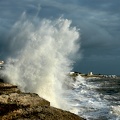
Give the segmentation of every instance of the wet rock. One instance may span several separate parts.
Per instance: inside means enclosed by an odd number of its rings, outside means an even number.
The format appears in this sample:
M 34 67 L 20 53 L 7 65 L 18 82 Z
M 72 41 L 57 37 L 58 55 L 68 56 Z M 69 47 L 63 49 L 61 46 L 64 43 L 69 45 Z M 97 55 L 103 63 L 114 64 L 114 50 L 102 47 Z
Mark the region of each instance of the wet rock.
M 55 108 L 50 106 L 50 102 L 38 96 L 37 94 L 33 93 L 24 93 L 20 91 L 17 87 L 17 86 L 12 85 L 7 83 L 0 83 L 0 120 L 84 120 L 84 119 L 70 112 Z
M 44 105 L 49 106 L 50 106 L 50 102 L 49 102 L 42 98 L 37 95 L 38 94 L 32 93 L 18 93 L 20 94 L 16 93 L 11 93 L 7 95 L 0 95 L 0 103 L 7 104 L 16 104 L 22 106 L 31 106 L 29 107 L 36 106 L 46 106 Z
M 0 83 L 0 95 L 3 94 L 16 93 L 20 93 L 21 92 L 18 88 L 17 86 L 9 84 L 10 83 L 2 83 L 4 82 Z
M 67 111 L 63 111 L 63 110 L 48 106 L 38 106 L 36 107 L 27 107 L 23 108 L 25 107 L 18 108 L 8 112 L 7 114 L 3 115 L 1 119 L 3 120 L 7 119 L 6 120 L 8 119 L 9 120 L 85 120 L 83 119 L 78 116 Z

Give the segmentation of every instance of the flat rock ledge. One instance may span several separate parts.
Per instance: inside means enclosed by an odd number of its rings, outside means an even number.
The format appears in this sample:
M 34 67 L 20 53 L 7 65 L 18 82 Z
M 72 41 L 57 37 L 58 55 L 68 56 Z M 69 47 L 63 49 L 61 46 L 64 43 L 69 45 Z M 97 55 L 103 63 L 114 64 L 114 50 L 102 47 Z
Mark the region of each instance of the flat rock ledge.
M 50 102 L 38 96 L 37 94 L 33 93 L 24 93 L 19 90 L 17 86 L 7 83 L 0 82 L 0 120 L 86 120 L 70 112 L 55 108 L 51 106 L 50 107 Z

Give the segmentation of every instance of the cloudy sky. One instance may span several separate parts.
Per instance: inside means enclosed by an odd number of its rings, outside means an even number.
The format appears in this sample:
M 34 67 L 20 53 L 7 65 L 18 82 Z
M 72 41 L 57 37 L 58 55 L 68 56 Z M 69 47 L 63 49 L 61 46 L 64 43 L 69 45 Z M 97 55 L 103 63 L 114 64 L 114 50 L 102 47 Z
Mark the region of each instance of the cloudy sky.
M 74 70 L 77 71 L 81 71 L 79 72 L 86 73 L 92 71 L 93 73 L 110 74 L 115 74 L 120 75 L 120 41 L 120 0 L 19 0 L 21 1 L 15 0 L 0 0 L 0 59 L 5 59 L 8 54 L 10 54 L 9 47 L 10 40 L 6 37 L 9 31 L 16 21 L 18 21 L 23 13 L 26 12 L 29 17 L 34 16 L 38 16 L 42 18 L 46 18 L 50 19 L 57 18 L 61 16 L 68 19 L 72 20 L 72 24 L 78 28 L 80 28 L 81 42 L 80 41 L 81 46 L 80 53 L 82 52 L 82 58 L 79 60 L 77 60 L 74 66 Z

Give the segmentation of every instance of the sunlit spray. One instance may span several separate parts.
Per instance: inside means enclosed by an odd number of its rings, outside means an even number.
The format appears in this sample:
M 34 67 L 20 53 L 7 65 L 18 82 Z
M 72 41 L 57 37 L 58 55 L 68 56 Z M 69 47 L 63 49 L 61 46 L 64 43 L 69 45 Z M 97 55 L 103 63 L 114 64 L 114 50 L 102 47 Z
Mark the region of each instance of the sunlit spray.
M 11 41 L 10 48 L 12 55 L 12 57 L 7 58 L 7 64 L 4 73 L 5 76 L 7 76 L 7 82 L 9 82 L 13 84 L 18 85 L 21 90 L 27 92 L 34 92 L 38 94 L 45 99 L 50 101 L 51 105 L 57 107 L 62 108 L 66 107 L 66 103 L 62 95 L 63 91 L 62 85 L 66 77 L 66 74 L 72 70 L 73 60 L 72 56 L 74 55 L 75 56 L 79 48 L 78 39 L 79 41 L 79 33 L 76 27 L 71 27 L 71 21 L 67 19 L 60 18 L 55 20 L 50 20 L 46 19 L 38 20 L 37 18 L 33 20 L 27 20 L 24 14 L 21 19 L 14 25 L 10 33 L 10 39 Z

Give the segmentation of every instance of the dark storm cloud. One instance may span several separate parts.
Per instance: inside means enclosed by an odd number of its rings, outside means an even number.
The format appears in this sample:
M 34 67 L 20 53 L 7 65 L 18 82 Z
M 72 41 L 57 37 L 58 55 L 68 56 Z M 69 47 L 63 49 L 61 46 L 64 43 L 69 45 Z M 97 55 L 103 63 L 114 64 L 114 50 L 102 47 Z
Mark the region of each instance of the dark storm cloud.
M 80 27 L 82 46 L 83 53 L 83 57 L 82 61 L 76 63 L 76 69 L 81 70 L 88 71 L 88 69 L 95 72 L 100 72 L 108 74 L 120 74 L 119 72 L 120 50 L 119 46 L 120 44 L 120 23 L 119 25 L 120 17 L 120 6 L 119 8 L 120 1 L 116 0 L 115 1 L 111 0 L 102 0 L 98 1 L 94 0 L 81 0 L 72 2 L 70 2 L 64 5 L 64 8 L 59 2 L 59 8 L 61 8 L 66 11 L 66 16 L 71 19 L 72 19 L 74 24 L 76 24 L 76 26 Z
M 119 54 L 120 52 L 120 47 L 119 49 L 120 41 L 120 21 L 120 9 L 119 4 L 120 6 L 120 1 L 118 0 L 65 0 L 33 0 L 22 0 L 18 1 L 14 0 L 1 0 L 0 3 L 0 52 L 1 54 L 0 56 L 1 58 L 4 52 L 5 55 L 5 51 L 9 50 L 9 40 L 5 38 L 7 33 L 15 22 L 18 21 L 23 12 L 26 12 L 29 17 L 39 15 L 39 17 L 52 18 L 60 17 L 62 14 L 65 18 L 72 19 L 74 25 L 80 28 L 81 40 L 81 48 L 83 52 L 83 58 L 81 62 L 77 62 L 76 65 L 75 69 L 87 71 L 88 67 L 86 66 L 91 66 L 91 63 L 94 67 L 94 71 L 100 68 L 101 72 L 102 70 L 103 69 L 107 71 L 107 69 L 108 65 L 105 69 L 99 66 L 103 64 L 102 63 L 105 65 L 113 64 L 114 68 L 116 68 L 114 72 L 114 73 L 118 73 L 118 71 L 119 67 L 117 67 L 117 62 L 119 66 L 120 56 Z M 77 66 L 82 66 L 80 67 Z
M 31 15 L 36 14 L 39 9 L 39 4 L 37 4 L 37 0 L 34 4 L 34 1 L 28 0 L 30 1 L 26 0 L 17 1 L 15 0 L 1 0 L 0 3 L 0 56 L 3 60 L 8 54 L 10 54 L 9 46 L 10 44 L 10 39 L 8 37 L 9 32 L 10 32 L 12 27 L 16 21 L 18 21 L 23 13 L 26 12 L 31 16 Z

